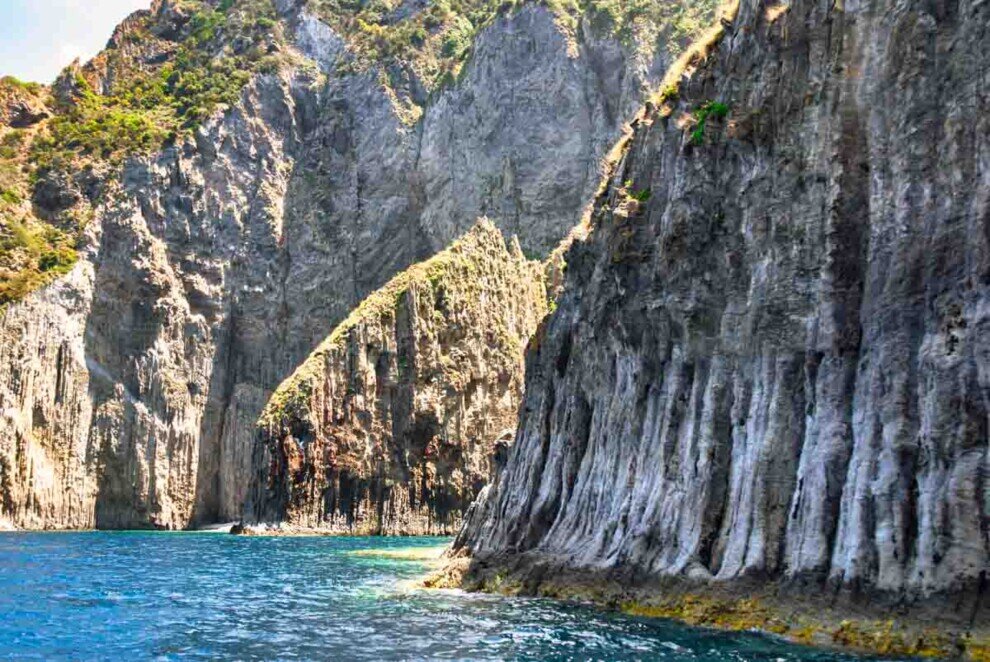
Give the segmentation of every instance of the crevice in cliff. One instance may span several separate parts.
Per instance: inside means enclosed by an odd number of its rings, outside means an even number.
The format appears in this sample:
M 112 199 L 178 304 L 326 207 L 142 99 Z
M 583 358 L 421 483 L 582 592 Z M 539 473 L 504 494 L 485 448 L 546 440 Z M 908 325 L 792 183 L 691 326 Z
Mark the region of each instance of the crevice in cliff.
M 697 560 L 713 577 L 717 572 L 716 547 L 728 508 L 730 465 L 733 452 L 732 411 L 734 404 L 734 391 L 731 381 L 727 379 L 726 383 L 721 384 L 711 396 L 709 409 L 712 420 L 707 452 L 708 475 L 699 477 L 707 482 L 708 488 L 701 521 L 702 527 L 697 539 Z M 724 357 L 716 357 L 716 361 L 720 363 L 724 361 Z
M 197 468 L 195 479 L 195 500 L 190 517 L 190 526 L 194 526 L 217 522 L 221 516 L 222 470 L 225 434 L 233 402 L 234 390 L 238 377 L 236 373 L 238 346 L 237 340 L 238 310 L 235 302 L 228 311 L 228 319 L 216 342 L 221 352 L 215 357 L 211 371 L 211 385 L 206 395 L 206 411 L 213 414 L 204 416 L 204 421 L 200 431 Z
M 550 492 L 553 496 L 550 504 L 539 499 L 539 482 L 534 482 L 529 485 L 531 491 L 525 500 L 525 516 L 517 520 L 526 527 L 517 536 L 513 543 L 514 549 L 523 550 L 534 548 L 544 536 L 556 517 L 560 502 L 560 492 L 557 486 L 552 486 Z M 537 468 L 540 476 L 545 476 L 547 472 L 547 463 L 555 430 L 554 418 L 564 412 L 558 412 L 556 394 L 557 390 L 552 377 L 548 376 L 544 402 L 541 405 L 543 409 L 539 431 L 539 456 L 528 461 L 536 460 L 533 466 Z M 559 480 L 560 476 L 554 477 L 549 478 Z

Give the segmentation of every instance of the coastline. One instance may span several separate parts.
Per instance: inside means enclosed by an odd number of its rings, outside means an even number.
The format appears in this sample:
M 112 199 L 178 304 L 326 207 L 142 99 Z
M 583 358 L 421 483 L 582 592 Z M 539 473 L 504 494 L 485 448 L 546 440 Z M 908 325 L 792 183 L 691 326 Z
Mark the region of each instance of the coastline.
M 184 529 L 133 528 L 129 529 L 71 528 L 42 529 L 38 528 L 19 528 L 5 520 L 0 520 L 0 533 L 85 533 L 108 532 L 179 533 L 219 534 L 258 537 L 367 537 L 389 539 L 397 539 L 418 537 L 429 538 L 453 538 L 455 534 L 439 532 L 407 532 L 383 534 L 370 530 L 357 529 L 352 531 L 336 529 L 302 527 L 284 524 L 278 525 L 243 525 L 237 522 L 215 523 Z
M 669 578 L 659 579 L 622 571 L 568 567 L 563 560 L 527 553 L 484 557 L 449 557 L 443 567 L 423 580 L 422 585 L 429 589 L 456 589 L 505 595 L 523 595 L 586 603 L 635 616 L 669 619 L 689 625 L 728 631 L 759 631 L 798 644 L 864 654 L 969 660 L 973 662 L 990 662 L 990 622 L 985 618 L 987 606 L 974 599 L 980 610 L 967 619 L 952 602 L 952 595 L 913 607 L 886 604 L 881 600 L 860 602 L 863 598 L 827 592 L 818 587 L 761 582 L 758 577 L 747 583 L 709 583 Z
M 350 529 L 310 527 L 282 523 L 278 524 L 233 524 L 229 532 L 234 535 L 260 537 L 370 537 L 391 539 L 400 538 L 422 537 L 429 538 L 454 538 L 454 533 L 430 531 L 404 531 L 392 533 L 382 533 L 373 527 Z

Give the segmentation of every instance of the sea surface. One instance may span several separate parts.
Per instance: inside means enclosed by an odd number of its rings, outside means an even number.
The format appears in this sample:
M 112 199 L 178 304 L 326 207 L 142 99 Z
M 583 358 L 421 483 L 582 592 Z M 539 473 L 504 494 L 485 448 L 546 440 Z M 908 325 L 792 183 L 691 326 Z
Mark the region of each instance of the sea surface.
M 659 620 L 641 619 L 543 599 L 513 598 L 416 589 L 413 582 L 430 569 L 421 551 L 438 545 L 438 539 L 312 538 L 254 538 L 210 533 L 0 533 L 0 660 L 142 660 L 146 659 L 317 660 L 545 660 L 800 661 L 837 662 L 857 659 L 832 652 L 794 646 L 762 635 L 718 633 Z

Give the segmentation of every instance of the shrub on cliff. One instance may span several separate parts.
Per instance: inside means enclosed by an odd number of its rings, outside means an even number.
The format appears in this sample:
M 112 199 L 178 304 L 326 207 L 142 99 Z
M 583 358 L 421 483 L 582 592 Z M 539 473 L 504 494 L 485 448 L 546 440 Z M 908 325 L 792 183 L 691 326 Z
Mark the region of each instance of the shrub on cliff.
M 74 244 L 80 227 L 78 219 L 89 217 L 83 208 L 57 210 L 55 219 L 36 218 L 30 204 L 33 186 L 53 172 L 65 174 L 68 180 L 95 162 L 116 166 L 129 156 L 150 153 L 194 128 L 220 108 L 234 104 L 255 72 L 275 70 L 279 65 L 274 54 L 282 37 L 271 0 L 225 2 L 215 9 L 201 0 L 188 0 L 177 5 L 180 23 L 175 34 L 162 38 L 151 13 L 139 14 L 122 24 L 108 48 L 85 67 L 71 67 L 62 74 L 52 89 L 8 77 L 0 79 L 0 162 L 0 305 L 15 301 L 69 269 L 75 260 Z M 8 123 L 14 121 L 36 120 L 29 130 L 15 129 Z M 21 117 L 28 102 L 38 108 L 26 119 Z M 6 110 L 16 104 L 16 112 Z

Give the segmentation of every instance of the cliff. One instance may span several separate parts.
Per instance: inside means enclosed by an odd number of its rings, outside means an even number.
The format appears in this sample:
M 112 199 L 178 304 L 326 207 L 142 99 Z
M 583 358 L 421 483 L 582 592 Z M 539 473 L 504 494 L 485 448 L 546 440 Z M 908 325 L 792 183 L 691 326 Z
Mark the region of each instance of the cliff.
M 522 390 L 524 347 L 548 309 L 542 264 L 525 259 L 516 242 L 510 252 L 498 228 L 484 219 L 473 230 L 435 257 L 404 272 L 366 299 L 275 392 L 261 419 L 260 471 L 255 494 L 247 504 L 248 521 L 339 533 L 408 534 L 452 533 L 507 449 L 505 439 L 512 439 Z
M 810 624 L 834 607 L 854 618 L 894 617 L 951 633 L 988 633 L 987 573 L 990 568 L 990 499 L 988 433 L 990 381 L 990 179 L 986 79 L 990 66 L 990 7 L 969 1 L 930 5 L 892 1 L 825 3 L 797 0 L 786 5 L 743 0 L 734 21 L 728 17 L 670 79 L 640 120 L 606 192 L 597 201 L 589 237 L 571 247 L 559 306 L 531 344 L 519 430 L 507 466 L 458 539 L 459 552 L 474 554 L 467 581 L 551 593 L 589 587 L 615 602 L 696 596 L 653 613 L 680 616 L 705 610 L 699 596 L 766 596 L 785 611 L 778 631 L 799 637 L 795 605 L 807 605 Z M 987 654 L 973 639 L 903 637 L 886 651 Z M 835 629 L 829 642 L 882 646 L 849 624 Z M 761 627 L 755 607 L 735 624 Z M 695 622 L 725 623 L 715 609 Z
M 359 302 L 405 268 L 439 252 L 486 213 L 530 255 L 543 255 L 565 235 L 598 185 L 601 159 L 626 122 L 711 10 L 708 2 L 665 5 L 656 11 L 629 13 L 615 3 L 508 3 L 485 1 L 376 3 L 160 0 L 126 20 L 94 61 L 69 67 L 50 88 L 4 82 L 2 176 L 0 252 L 0 517 L 22 527 L 182 528 L 201 523 L 238 519 L 252 480 L 256 420 L 272 392 Z

